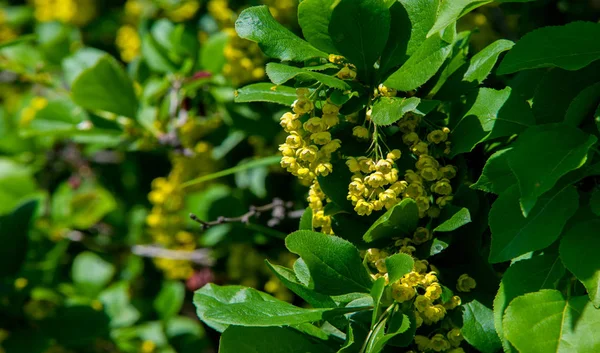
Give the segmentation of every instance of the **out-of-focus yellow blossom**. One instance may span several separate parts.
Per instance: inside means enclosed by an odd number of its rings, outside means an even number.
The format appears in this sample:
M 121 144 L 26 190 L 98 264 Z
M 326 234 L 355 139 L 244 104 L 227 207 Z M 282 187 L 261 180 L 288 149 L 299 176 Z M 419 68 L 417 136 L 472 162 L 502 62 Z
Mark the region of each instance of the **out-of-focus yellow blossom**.
M 126 62 L 130 62 L 140 54 L 141 46 L 141 40 L 136 28 L 131 25 L 125 25 L 120 27 L 117 33 L 115 42 L 119 50 L 120 54 L 122 60 Z
M 82 26 L 90 22 L 94 17 L 96 13 L 96 4 L 94 0 L 33 0 L 34 10 L 34 14 L 37 20 L 41 22 L 58 21 L 65 23 L 70 23 L 78 26 Z
M 188 20 L 194 17 L 200 7 L 200 2 L 197 0 L 188 0 L 179 2 L 176 6 L 170 7 L 165 9 L 166 15 L 168 18 L 176 22 L 180 22 Z
M 34 97 L 30 102 L 28 106 L 24 107 L 21 112 L 21 118 L 19 122 L 21 126 L 28 126 L 35 117 L 38 112 L 46 107 L 48 103 L 47 99 L 43 97 Z

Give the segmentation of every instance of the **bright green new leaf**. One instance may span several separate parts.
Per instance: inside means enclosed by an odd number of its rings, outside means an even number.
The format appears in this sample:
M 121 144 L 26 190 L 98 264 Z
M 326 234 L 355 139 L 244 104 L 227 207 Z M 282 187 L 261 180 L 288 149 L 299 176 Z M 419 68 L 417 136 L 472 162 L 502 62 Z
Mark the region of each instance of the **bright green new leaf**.
M 318 49 L 328 53 L 339 54 L 329 34 L 329 24 L 336 0 L 303 0 L 298 7 L 298 22 L 307 41 Z
M 312 220 L 313 213 L 311 208 L 307 207 L 305 211 L 302 215 L 300 219 L 299 226 L 298 230 L 308 230 L 313 231 Z
M 439 0 L 425 0 L 421 1 L 403 0 L 399 0 L 399 1 L 405 10 L 408 16 L 410 24 L 410 38 L 406 46 L 406 54 L 410 56 L 416 51 L 427 38 L 427 34 L 435 22 L 437 13 Z M 392 23 L 392 29 L 398 24 Z M 394 12 L 391 8 L 393 18 L 394 16 Z
M 413 258 L 407 254 L 400 253 L 387 257 L 385 260 L 386 267 L 388 272 L 389 279 L 389 283 L 394 283 L 405 275 L 413 270 L 414 262 Z
M 452 45 L 443 40 L 439 34 L 436 34 L 424 41 L 421 45 L 400 68 L 391 75 L 384 83 L 386 86 L 397 89 L 401 91 L 410 91 L 416 89 L 424 84 L 435 75 L 446 59 L 451 54 Z
M 440 222 L 433 231 L 436 232 L 450 232 L 455 230 L 471 222 L 471 217 L 470 213 L 468 209 L 464 207 L 460 207 L 449 205 L 442 209 L 440 216 Z
M 30 168 L 26 167 L 7 158 L 0 158 L 0 215 L 13 211 L 14 208 L 27 198 L 34 196 L 37 186 L 32 174 L 33 172 Z
M 269 102 L 283 105 L 290 107 L 297 98 L 297 95 L 294 88 L 285 86 L 275 86 L 272 84 L 264 82 L 266 83 L 257 83 L 246 86 L 235 91 L 235 103 L 254 102 Z
M 451 24 L 457 21 L 459 18 L 478 7 L 492 2 L 492 0 L 454 0 L 452 1 L 441 1 L 437 13 L 437 18 L 433 26 L 428 33 L 426 37 L 430 37 L 443 30 Z
M 514 46 L 514 42 L 505 39 L 501 39 L 494 42 L 473 56 L 468 69 L 464 76 L 463 80 L 470 82 L 476 81 L 479 83 L 483 82 L 491 72 L 499 57 L 502 53 L 510 49 Z
M 510 167 L 517 179 L 521 195 L 520 202 L 523 213 L 526 217 L 536 204 L 539 196 L 551 189 L 562 176 L 571 171 L 579 168 L 586 162 L 589 149 L 598 140 L 595 136 L 587 134 L 577 128 L 561 124 L 549 124 L 531 127 L 522 134 L 514 145 L 513 152 L 509 155 L 508 162 Z
M 228 34 L 223 32 L 220 32 L 209 37 L 205 44 L 202 45 L 200 53 L 200 63 L 202 68 L 214 74 L 218 74 L 221 73 L 223 67 L 227 61 L 224 55 L 224 50 L 230 38 Z
M 527 69 L 547 67 L 558 67 L 569 70 L 578 70 L 588 65 L 594 61 L 600 59 L 600 43 L 597 39 L 600 35 L 600 23 L 586 22 L 574 22 L 561 26 L 551 26 L 538 29 L 531 32 L 522 37 L 505 57 L 497 70 L 497 74 L 507 74 Z
M 116 271 L 114 265 L 92 252 L 86 251 L 76 256 L 73 262 L 71 274 L 72 279 L 77 288 L 84 294 L 90 297 L 93 297 L 101 291 L 112 279 Z
M 406 113 L 417 110 L 421 99 L 417 97 L 404 98 L 386 97 L 382 97 L 373 104 L 371 119 L 374 124 L 381 126 L 390 125 L 401 119 Z
M 329 27 L 329 33 L 337 50 L 357 67 L 358 77 L 368 81 L 374 71 L 374 65 L 379 58 L 386 44 L 390 28 L 390 13 L 388 8 L 381 0 L 343 0 L 336 5 L 332 12 Z
M 543 195 L 526 219 L 519 208 L 519 191 L 515 185 L 503 192 L 493 205 L 489 214 L 489 223 L 492 235 L 492 241 L 489 259 L 490 263 L 496 263 L 510 260 L 530 251 L 540 250 L 548 246 L 558 238 L 567 221 L 577 211 L 579 199 L 576 189 L 570 186 L 561 189 L 553 190 Z
M 583 123 L 586 118 L 592 118 L 593 114 L 600 103 L 600 81 L 582 90 L 570 104 L 565 117 L 565 123 L 573 126 L 577 126 Z
M 102 303 L 104 312 L 110 317 L 110 328 L 131 327 L 141 316 L 141 314 L 131 302 L 131 289 L 128 282 L 123 281 L 114 284 L 101 292 L 98 296 L 98 300 Z
M 508 157 L 513 148 L 506 148 L 508 149 L 501 150 L 491 155 L 487 161 L 479 178 L 476 183 L 470 186 L 472 189 L 476 189 L 497 194 L 500 194 L 511 186 L 516 184 L 517 180 L 509 166 L 508 161 Z
M 292 328 L 286 327 L 245 327 L 231 326 L 224 331 L 220 340 L 219 352 L 222 353 L 288 353 L 292 352 L 313 353 L 331 353 L 335 352 L 331 348 L 308 335 L 299 332 Z
M 208 284 L 194 293 L 194 301 L 198 316 L 209 325 L 217 329 L 224 328 L 228 325 L 263 327 L 273 326 L 294 325 L 309 322 L 314 322 L 322 320 L 326 314 L 341 314 L 360 310 L 363 308 L 343 308 L 329 309 L 323 308 L 311 309 L 301 308 L 275 298 L 267 294 L 251 288 L 236 286 L 219 286 L 212 284 Z M 218 326 L 213 326 L 214 322 Z
M 94 65 L 103 57 L 108 54 L 106 52 L 98 49 L 85 47 L 85 48 L 80 49 L 72 55 L 66 58 L 62 62 L 62 68 L 64 72 L 65 78 L 68 84 L 72 85 L 75 79 L 86 69 Z
M 317 57 L 327 58 L 327 54 L 315 48 L 307 42 L 301 39 L 277 22 L 271 15 L 267 6 L 262 5 L 251 7 L 245 10 L 239 15 L 235 25 L 235 29 L 240 37 L 246 39 L 256 42 L 267 56 L 278 59 L 282 61 L 293 61 L 300 62 Z
M 418 208 L 415 201 L 409 198 L 405 198 L 400 202 L 390 209 L 375 222 L 367 231 L 363 237 L 366 242 L 372 242 L 383 238 L 394 237 L 410 236 L 417 226 L 419 218 L 418 215 Z
M 320 293 L 331 295 L 340 295 L 355 292 L 369 292 L 372 285 L 372 280 L 362 264 L 362 260 L 356 247 L 349 242 L 338 237 L 310 231 L 296 231 L 286 237 L 286 246 L 292 252 L 302 257 L 310 272 L 311 280 L 308 287 Z
M 503 321 L 504 331 L 507 338 L 516 348 L 520 353 L 545 353 L 549 352 L 566 353 L 594 353 L 600 351 L 600 341 L 597 335 L 597 329 L 600 324 L 600 310 L 595 309 L 586 296 L 578 296 L 565 299 L 562 293 L 556 290 L 542 290 L 538 292 L 526 294 L 513 300 L 507 309 Z
M 529 105 L 522 99 L 512 92 L 510 86 L 502 90 L 496 90 L 489 88 L 480 88 L 473 104 L 453 129 L 451 137 L 452 145 L 452 156 L 471 151 L 478 144 L 488 140 L 500 137 L 509 136 L 520 132 L 534 124 L 534 119 Z
M 512 264 L 505 272 L 497 294 L 494 300 L 494 320 L 495 326 L 504 348 L 505 352 L 516 352 L 512 346 L 504 336 L 502 321 L 505 310 L 513 299 L 524 294 L 538 291 L 541 289 L 552 289 L 556 288 L 556 284 L 564 274 L 565 269 L 557 255 L 545 254 L 527 259 L 518 261 Z
M 275 63 L 267 63 L 266 70 L 267 75 L 272 82 L 278 85 L 282 84 L 294 78 L 302 80 L 308 80 L 312 81 L 315 80 L 329 87 L 344 90 L 349 90 L 350 86 L 344 81 L 332 76 L 312 71 L 297 67 Z
M 566 268 L 570 271 L 583 283 L 587 290 L 590 299 L 596 308 L 600 308 L 600 257 L 597 256 L 597 251 L 600 247 L 600 237 L 598 236 L 600 228 L 600 219 L 595 219 L 576 224 L 565 232 L 560 244 L 560 257 Z
M 21 205 L 11 213 L 0 216 L 0 240 L 3 244 L 0 248 L 0 278 L 7 276 L 12 276 L 19 272 L 22 265 L 25 260 L 28 246 L 28 240 L 29 226 L 37 206 L 37 201 L 30 201 Z
M 162 320 L 167 320 L 177 315 L 181 309 L 185 299 L 185 287 L 182 282 L 174 281 L 164 281 L 160 291 L 155 299 L 153 303 L 154 308 Z
M 101 58 L 92 66 L 82 71 L 73 82 L 71 89 L 73 101 L 79 105 L 87 109 L 105 111 L 132 118 L 136 115 L 138 103 L 134 90 L 133 83 L 121 66 L 117 62 L 114 58 L 107 55 Z
M 462 306 L 463 310 L 463 325 L 461 329 L 461 332 L 466 341 L 480 352 L 485 353 L 494 353 L 499 351 L 501 347 L 501 344 L 495 330 L 493 313 L 491 309 L 485 306 L 476 300 L 474 300 Z

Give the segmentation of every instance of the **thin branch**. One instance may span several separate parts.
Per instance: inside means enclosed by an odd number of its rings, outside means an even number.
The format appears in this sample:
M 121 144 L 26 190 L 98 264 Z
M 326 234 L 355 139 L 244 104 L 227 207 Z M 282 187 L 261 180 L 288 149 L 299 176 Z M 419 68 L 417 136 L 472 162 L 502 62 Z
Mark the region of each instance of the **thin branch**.
M 144 257 L 169 259 L 176 260 L 182 260 L 194 262 L 194 263 L 206 266 L 211 266 L 214 264 L 214 260 L 211 256 L 209 249 L 198 249 L 190 251 L 186 250 L 176 250 L 163 248 L 155 245 L 134 245 L 131 249 L 133 254 Z

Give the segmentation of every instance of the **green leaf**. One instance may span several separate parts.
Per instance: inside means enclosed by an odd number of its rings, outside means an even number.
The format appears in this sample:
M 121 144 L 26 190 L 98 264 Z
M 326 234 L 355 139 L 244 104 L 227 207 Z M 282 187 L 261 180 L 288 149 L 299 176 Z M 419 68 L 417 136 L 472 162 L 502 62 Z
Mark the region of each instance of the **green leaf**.
M 600 239 L 597 232 L 600 228 L 600 219 L 594 219 L 576 224 L 571 228 L 567 230 L 562 239 L 560 245 L 560 257 L 566 268 L 570 271 L 583 283 L 587 290 L 590 299 L 596 308 L 600 308 L 600 259 L 597 255 L 597 250 L 600 246 Z
M 511 186 L 516 184 L 517 180 L 508 163 L 508 157 L 513 148 L 506 148 L 508 149 L 501 150 L 491 155 L 487 161 L 479 178 L 476 183 L 470 186 L 472 189 L 476 189 L 497 194 L 501 194 Z
M 297 229 L 302 230 L 307 230 L 311 231 L 313 230 L 312 221 L 313 213 L 311 208 L 307 207 L 305 211 L 302 215 L 300 219 L 299 228 Z
M 31 169 L 15 162 L 7 158 L 0 158 L 0 215 L 13 211 L 13 209 L 27 198 L 32 197 L 35 193 L 37 188 L 35 179 L 33 177 Z
M 224 55 L 224 50 L 229 40 L 229 35 L 224 32 L 219 32 L 209 37 L 209 39 L 202 45 L 200 53 L 200 64 L 202 68 L 214 74 L 218 74 L 221 73 L 223 67 L 227 60 Z
M 410 38 L 406 47 L 406 55 L 413 55 L 421 45 L 427 39 L 427 34 L 434 24 L 436 19 L 439 2 L 439 0 L 424 0 L 420 1 L 406 0 L 399 0 L 403 7 L 407 13 L 409 19 L 411 31 Z M 396 24 L 392 23 L 392 27 Z
M 74 80 L 71 89 L 73 101 L 86 109 L 106 111 L 128 117 L 135 117 L 138 103 L 134 90 L 132 82 L 123 69 L 114 58 L 107 55 L 102 57 L 92 66 L 82 71 L 80 75 Z
M 502 90 L 496 90 L 489 88 L 480 88 L 473 104 L 456 125 L 453 130 L 451 137 L 452 145 L 452 156 L 471 151 L 478 144 L 488 140 L 500 137 L 509 136 L 520 132 L 534 124 L 534 119 L 529 105 L 522 99 L 512 92 L 510 86 Z
M 590 200 L 590 205 L 592 212 L 598 216 L 600 216 L 600 189 L 597 188 L 592 192 Z
M 463 80 L 470 82 L 476 81 L 481 84 L 491 72 L 499 57 L 502 53 L 509 50 L 514 46 L 514 42 L 504 39 L 500 39 L 489 45 L 473 56 L 470 62 L 469 69 L 465 72 Z
M 72 279 L 76 287 L 84 294 L 90 297 L 95 297 L 112 279 L 115 273 L 115 267 L 109 262 L 103 259 L 98 255 L 92 252 L 86 251 L 76 256 L 73 262 L 71 274 Z
M 441 1 L 437 13 L 437 18 L 433 26 L 426 36 L 429 37 L 443 30 L 450 25 L 455 22 L 461 17 L 476 8 L 489 3 L 493 0 L 454 0 L 452 1 Z
M 115 209 L 117 205 L 113 195 L 105 189 L 90 182 L 84 182 L 78 189 L 73 189 L 68 182 L 63 182 L 53 195 L 51 204 L 52 218 L 55 223 L 70 227 L 82 229 L 86 229 L 91 227 L 100 221 L 104 217 Z
M 586 162 L 589 149 L 597 140 L 596 136 L 589 135 L 574 127 L 558 124 L 548 124 L 529 128 L 522 134 L 514 145 L 513 151 L 508 158 L 509 165 L 517 179 L 521 194 L 520 203 L 523 214 L 527 216 L 536 203 L 538 197 L 553 187 L 559 179 L 568 172 L 580 168 Z
M 565 299 L 559 290 L 543 290 L 538 292 L 526 294 L 513 300 L 507 309 L 503 321 L 504 331 L 506 336 L 519 352 L 528 353 L 564 352 L 593 353 L 600 351 L 600 340 L 596 334 L 597 328 L 600 324 L 600 311 L 594 308 L 586 296 L 579 296 Z
M 37 112 L 34 119 L 25 127 L 21 129 L 22 136 L 66 136 L 70 137 L 79 133 L 84 134 L 90 132 L 95 132 L 102 129 L 97 128 L 90 130 L 82 129 L 80 124 L 85 121 L 91 124 L 88 118 L 88 114 L 67 97 L 62 97 L 48 101 L 46 107 Z M 120 133 L 117 129 L 110 132 Z
M 86 69 L 94 65 L 103 57 L 108 54 L 104 51 L 94 48 L 89 48 L 85 47 L 85 48 L 80 49 L 72 55 L 64 59 L 62 63 L 62 67 L 66 80 L 69 85 L 72 85 L 75 79 Z
M 507 74 L 527 69 L 550 67 L 558 67 L 569 70 L 578 70 L 588 65 L 594 61 L 600 59 L 600 44 L 597 39 L 600 35 L 600 24 L 591 22 L 574 22 L 561 26 L 554 26 L 541 28 L 528 33 L 522 37 L 505 57 L 497 70 L 497 74 Z
M 331 348 L 316 340 L 291 328 L 285 327 L 242 327 L 232 326 L 223 332 L 220 341 L 219 353 L 224 353 L 286 353 L 295 352 L 310 353 L 323 353 L 334 352 Z
M 331 17 L 335 0 L 303 0 L 298 7 L 298 22 L 307 41 L 318 49 L 328 53 L 339 54 L 329 34 L 329 24 Z
M 410 236 L 417 226 L 419 220 L 418 213 L 418 208 L 414 200 L 407 197 L 390 209 L 375 222 L 367 231 L 363 237 L 366 242 L 372 242 L 383 238 L 394 237 Z
M 386 278 L 380 277 L 374 282 L 370 292 L 373 302 L 373 306 L 371 326 L 375 325 L 380 314 L 381 306 L 381 300 L 383 296 L 386 285 Z
M 373 333 L 371 336 L 371 340 L 368 342 L 366 352 L 369 353 L 377 353 L 382 352 L 387 343 L 394 338 L 407 332 L 414 324 L 406 314 L 397 313 L 392 319 L 388 319 L 381 321 L 378 325 L 373 328 Z M 387 325 L 395 327 L 386 333 L 386 329 Z M 400 322 L 392 323 L 390 322 L 394 320 Z
M 332 76 L 292 66 L 275 63 L 267 63 L 266 70 L 267 75 L 272 82 L 278 85 L 282 84 L 293 78 L 297 78 L 301 80 L 315 80 L 329 87 L 344 90 L 349 90 L 350 86 L 344 81 Z
M 314 307 L 319 308 L 333 308 L 337 307 L 335 301 L 329 296 L 316 292 L 305 285 L 298 279 L 294 271 L 285 267 L 271 264 L 269 261 L 266 261 L 267 265 L 276 277 L 289 289 Z
M 556 288 L 556 284 L 565 273 L 565 269 L 557 255 L 545 254 L 527 259 L 514 262 L 505 272 L 497 294 L 494 300 L 494 319 L 496 330 L 502 342 L 505 352 L 516 352 L 512 346 L 504 336 L 502 321 L 505 311 L 511 301 L 515 298 L 525 294 L 538 291 L 541 289 L 552 289 Z
M 152 70 L 159 73 L 164 73 L 168 74 L 177 72 L 178 66 L 171 61 L 165 49 L 161 47 L 151 33 L 147 33 L 142 37 L 141 50 L 144 61 L 148 66 Z
M 374 124 L 381 126 L 390 125 L 401 119 L 406 113 L 417 110 L 417 108 L 420 102 L 420 98 L 416 97 L 404 98 L 382 97 L 373 105 L 371 118 Z
M 464 308 L 462 317 L 463 321 L 461 332 L 466 341 L 480 352 L 485 353 L 493 353 L 498 352 L 501 348 L 501 344 L 494 327 L 494 319 L 492 310 L 482 304 L 478 300 L 474 300 L 462 306 Z
M 412 271 L 414 266 L 414 261 L 412 257 L 406 254 L 400 253 L 387 257 L 385 260 L 386 267 L 388 272 L 389 279 L 389 283 L 393 283 L 400 279 L 406 274 Z
M 341 314 L 360 310 L 363 308 L 336 308 L 332 309 L 320 308 L 310 309 L 300 308 L 286 302 L 281 301 L 267 294 L 251 288 L 236 286 L 219 286 L 212 284 L 208 284 L 194 293 L 194 301 L 198 316 L 210 326 L 218 330 L 228 325 L 261 327 L 272 326 L 292 325 L 323 320 L 325 314 Z
M 347 186 L 350 180 L 352 174 L 344 162 L 340 160 L 332 161 L 333 168 L 333 172 L 326 177 L 318 176 L 317 179 L 322 190 L 328 197 L 330 199 L 342 209 L 349 212 L 354 213 L 354 208 L 351 203 L 347 198 L 348 191 Z
M 578 207 L 578 194 L 575 188 L 570 186 L 560 189 L 553 190 L 541 196 L 537 203 L 526 219 L 519 208 L 519 192 L 517 187 L 513 186 L 500 195 L 493 205 L 489 214 L 489 223 L 492 234 L 492 241 L 489 259 L 490 263 L 496 263 L 510 260 L 530 251 L 540 250 L 548 246 L 557 239 L 569 218 L 574 214 Z
M 272 84 L 264 82 L 266 83 L 257 83 L 246 86 L 236 90 L 234 102 L 238 103 L 251 102 L 265 102 L 281 104 L 290 107 L 297 98 L 297 95 L 294 88 L 285 86 L 275 86 Z
M 565 117 L 565 123 L 569 125 L 576 126 L 580 125 L 587 118 L 592 118 L 593 114 L 600 103 L 600 81 L 582 90 L 570 104 Z
M 241 38 L 247 39 L 258 43 L 260 47 L 267 56 L 278 59 L 282 61 L 293 61 L 300 62 L 317 57 L 327 58 L 327 54 L 315 48 L 307 42 L 299 38 L 276 21 L 271 15 L 267 6 L 262 5 L 248 8 L 239 15 L 234 27 Z
M 379 58 L 386 44 L 390 28 L 390 12 L 385 3 L 379 0 L 343 0 L 333 9 L 329 26 L 329 33 L 337 50 L 357 67 L 357 75 L 364 80 L 370 80 L 374 69 L 374 65 Z
M 440 217 L 440 224 L 432 231 L 437 232 L 450 232 L 455 230 L 471 222 L 471 216 L 469 210 L 466 208 L 462 208 L 450 205 L 443 208 Z
M 185 287 L 182 282 L 174 281 L 163 281 L 161 289 L 153 303 L 154 308 L 161 320 L 165 321 L 176 316 L 182 308 L 185 298 Z
M 131 289 L 128 283 L 123 281 L 115 284 L 104 290 L 99 294 L 98 298 L 103 305 L 104 311 L 110 318 L 110 328 L 131 327 L 141 316 L 140 312 L 131 303 Z
M 390 8 L 391 21 L 390 26 L 390 32 L 394 35 L 389 36 L 380 61 L 380 70 L 383 75 L 391 69 L 404 63 L 408 58 L 407 48 L 411 35 L 411 22 L 409 18 L 409 14 L 403 5 L 400 1 L 394 1 L 393 5 Z
M 443 40 L 440 35 L 437 34 L 424 41 L 421 45 L 400 68 L 391 75 L 384 83 L 386 86 L 397 89 L 401 91 L 410 91 L 418 88 L 424 84 L 435 75 L 446 59 L 450 54 L 452 50 L 452 45 Z
M 15 209 L 12 213 L 0 216 L 0 242 L 2 245 L 0 248 L 0 279 L 6 276 L 12 276 L 17 274 L 26 258 L 28 243 L 29 226 L 37 206 L 37 201 L 30 201 Z
M 332 295 L 340 295 L 355 292 L 369 292 L 372 285 L 371 279 L 363 265 L 358 250 L 350 243 L 338 237 L 310 231 L 296 231 L 286 237 L 286 247 L 292 252 L 302 257 L 312 276 L 308 287 L 320 293 Z

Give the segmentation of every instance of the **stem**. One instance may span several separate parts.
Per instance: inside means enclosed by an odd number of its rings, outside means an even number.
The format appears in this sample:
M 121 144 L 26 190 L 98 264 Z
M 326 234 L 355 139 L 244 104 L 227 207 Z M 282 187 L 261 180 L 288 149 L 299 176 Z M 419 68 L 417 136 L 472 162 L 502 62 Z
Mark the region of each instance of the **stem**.
M 376 323 L 371 328 L 364 343 L 363 344 L 359 352 L 360 353 L 365 353 L 367 347 L 369 342 L 371 339 L 374 329 L 380 325 L 389 315 L 397 305 L 397 303 L 394 303 L 387 308 L 385 312 L 382 313 L 382 314 Z

